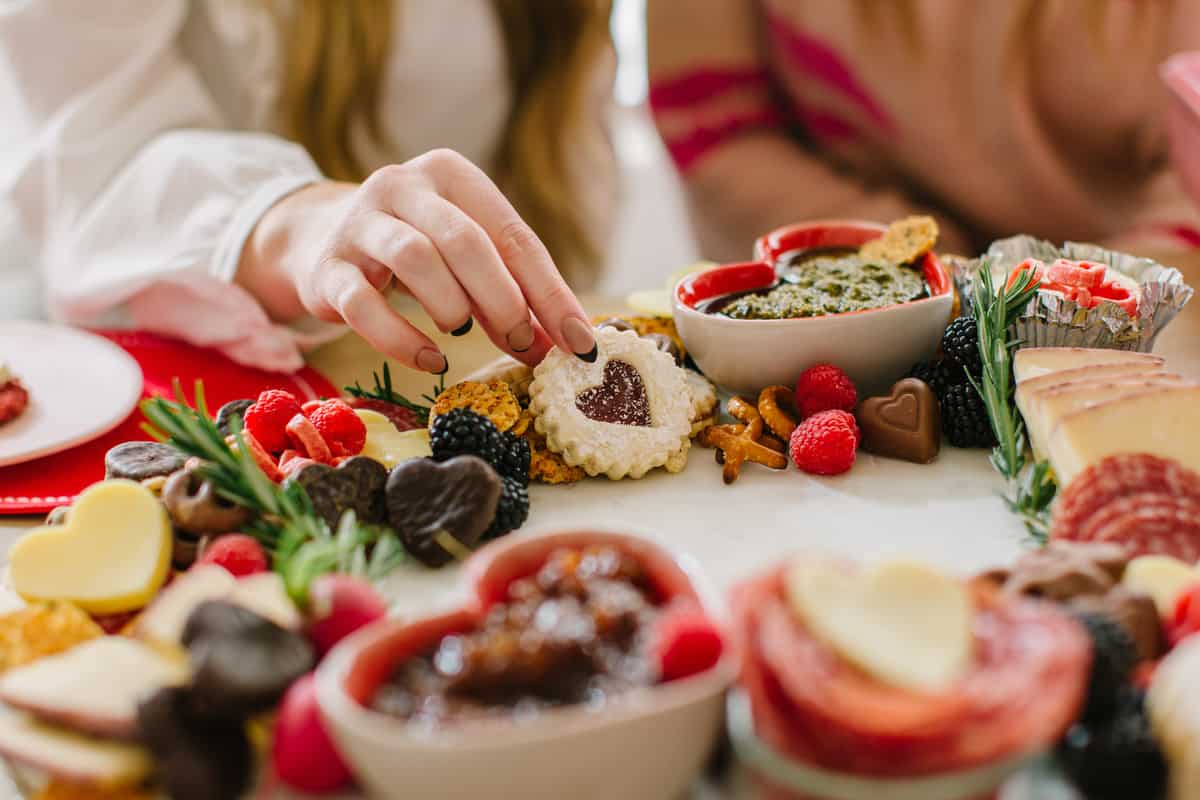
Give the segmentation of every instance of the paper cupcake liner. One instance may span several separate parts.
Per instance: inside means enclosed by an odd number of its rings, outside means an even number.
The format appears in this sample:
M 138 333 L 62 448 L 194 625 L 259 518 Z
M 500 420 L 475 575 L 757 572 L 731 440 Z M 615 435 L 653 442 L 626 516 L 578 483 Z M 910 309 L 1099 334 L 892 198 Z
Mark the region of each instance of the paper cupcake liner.
M 964 299 L 973 297 L 975 281 L 981 269 L 990 268 L 997 287 L 1002 287 L 1013 269 L 1026 259 L 1033 258 L 1048 264 L 1060 258 L 1100 262 L 1136 281 L 1140 288 L 1138 315 L 1134 318 L 1114 303 L 1102 302 L 1090 310 L 1054 292 L 1038 292 L 1009 332 L 1025 346 L 1068 346 L 1150 352 L 1157 336 L 1184 307 L 1193 294 L 1193 289 L 1185 283 L 1179 271 L 1152 260 L 1102 248 L 1091 244 L 1069 242 L 1060 247 L 1049 242 L 1023 235 L 995 241 L 981 258 L 949 260 L 956 287 Z

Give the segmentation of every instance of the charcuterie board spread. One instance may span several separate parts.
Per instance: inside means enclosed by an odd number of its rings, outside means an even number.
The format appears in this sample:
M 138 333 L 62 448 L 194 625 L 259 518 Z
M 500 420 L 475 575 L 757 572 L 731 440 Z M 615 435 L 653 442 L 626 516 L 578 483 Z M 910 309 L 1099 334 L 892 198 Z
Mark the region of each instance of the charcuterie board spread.
M 16 541 L 5 581 L 26 605 L 0 617 L 0 752 L 38 799 L 237 798 L 259 781 L 313 794 L 357 785 L 374 797 L 563 797 L 670 799 L 692 785 L 723 739 L 766 797 L 953 799 L 991 796 L 1031 762 L 1052 759 L 1085 798 L 1200 798 L 1200 387 L 1175 373 L 1152 343 L 1192 294 L 1175 269 L 1090 246 L 1008 238 L 976 260 L 937 256 L 934 221 L 915 217 L 889 225 L 808 222 L 763 236 L 750 263 L 696 266 L 675 277 L 669 291 L 638 293 L 635 314 L 595 319 L 597 350 L 588 360 L 556 349 L 534 368 L 507 358 L 418 399 L 397 394 L 387 367 L 336 397 L 305 402 L 278 388 L 210 409 L 201 384 L 142 402 L 146 437 L 109 450 L 103 479 Z M 38 396 L 1 372 L 0 419 L 16 418 Z M 685 536 L 658 536 L 655 522 L 686 517 Z

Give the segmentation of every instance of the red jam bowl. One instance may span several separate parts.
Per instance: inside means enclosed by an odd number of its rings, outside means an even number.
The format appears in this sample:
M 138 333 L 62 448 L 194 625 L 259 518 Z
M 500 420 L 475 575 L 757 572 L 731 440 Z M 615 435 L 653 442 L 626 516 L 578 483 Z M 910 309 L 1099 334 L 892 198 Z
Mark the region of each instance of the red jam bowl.
M 463 609 L 418 621 L 387 619 L 365 627 L 338 645 L 320 665 L 316 676 L 318 703 L 330 734 L 358 780 L 372 797 L 433 800 L 470 797 L 575 798 L 600 800 L 615 797 L 651 800 L 680 796 L 697 777 L 721 730 L 724 693 L 735 677 L 737 657 L 728 649 L 715 667 L 691 677 L 621 694 L 599 708 L 568 706 L 541 712 L 527 719 L 494 718 L 461 721 L 433 729 L 372 710 L 368 705 L 376 690 L 401 662 L 425 651 L 445 635 L 470 629 L 482 619 L 488 608 L 505 597 L 509 583 L 536 571 L 554 549 L 599 544 L 611 546 L 636 557 L 647 571 L 660 600 L 695 599 L 711 618 L 725 624 L 726 612 L 690 561 L 637 536 L 599 531 L 572 531 L 538 536 L 508 536 L 489 545 L 470 557 L 462 573 L 468 594 Z
M 769 385 L 791 385 L 806 368 L 818 363 L 832 363 L 843 369 L 855 382 L 862 396 L 883 392 L 917 362 L 933 355 L 952 312 L 954 293 L 950 275 L 935 254 L 926 255 L 921 265 L 931 296 L 914 301 L 873 309 L 795 319 L 767 320 L 732 319 L 698 310 L 700 303 L 722 295 L 767 288 L 776 281 L 780 256 L 836 248 L 856 248 L 882 234 L 886 226 L 871 222 L 830 220 L 796 224 L 772 231 L 755 242 L 755 261 L 717 266 L 681 279 L 673 291 L 674 322 L 688 351 L 704 375 L 733 392 L 752 394 Z

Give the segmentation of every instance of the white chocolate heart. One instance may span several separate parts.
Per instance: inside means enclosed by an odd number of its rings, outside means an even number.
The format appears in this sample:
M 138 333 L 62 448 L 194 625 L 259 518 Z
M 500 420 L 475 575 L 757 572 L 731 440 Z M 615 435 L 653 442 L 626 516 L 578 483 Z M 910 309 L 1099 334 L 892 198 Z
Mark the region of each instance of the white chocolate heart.
M 113 614 L 139 609 L 150 600 L 168 576 L 172 547 L 172 534 L 168 515 L 158 498 L 140 483 L 124 480 L 108 480 L 93 485 L 78 497 L 63 524 L 37 527 L 19 539 L 10 550 L 10 577 L 13 588 L 27 601 L 67 600 L 94 614 Z
M 1146 595 L 1152 598 L 1160 614 L 1166 616 L 1173 614 L 1176 602 L 1181 594 L 1191 586 L 1200 585 L 1200 570 L 1178 559 L 1168 556 L 1151 556 L 1134 557 L 1127 565 L 1122 576 L 1122 585 L 1134 592 Z
M 426 457 L 431 455 L 430 443 L 428 430 L 423 428 L 404 432 L 398 431 L 389 419 L 382 414 L 368 409 L 359 409 L 355 411 L 365 425 L 367 433 L 362 455 L 380 462 L 390 469 L 399 464 L 412 459 Z
M 970 664 L 972 653 L 972 605 L 965 585 L 929 567 L 909 562 L 891 562 L 858 572 L 850 571 L 825 560 L 796 562 L 785 575 L 785 591 L 792 606 L 814 636 L 834 649 L 839 655 L 885 684 L 921 691 L 943 691 L 964 675 Z

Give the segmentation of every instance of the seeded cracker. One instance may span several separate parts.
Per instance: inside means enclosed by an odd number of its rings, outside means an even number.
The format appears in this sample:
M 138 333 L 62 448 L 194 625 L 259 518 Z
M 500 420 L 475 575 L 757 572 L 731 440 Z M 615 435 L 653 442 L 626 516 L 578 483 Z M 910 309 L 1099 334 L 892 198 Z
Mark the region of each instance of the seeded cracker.
M 69 603 L 56 601 L 46 604 L 37 604 L 0 616 L 0 673 L 67 650 L 81 643 L 104 635 L 104 631 L 84 611 Z
M 561 484 L 578 482 L 587 476 L 583 468 L 568 465 L 559 454 L 548 450 L 545 437 L 539 433 L 533 425 L 529 425 L 522 435 L 529 443 L 531 452 L 530 471 L 531 480 L 547 484 Z
M 896 264 L 909 264 L 932 250 L 938 236 L 938 227 L 936 221 L 929 216 L 913 216 L 892 223 L 880 238 L 866 243 L 859 249 L 859 254 L 863 259 Z
M 501 432 L 511 430 L 521 417 L 522 410 L 517 398 L 508 384 L 501 379 L 494 379 L 486 383 L 471 381 L 463 381 L 448 388 L 438 396 L 429 416 L 429 423 L 431 427 L 437 416 L 456 408 L 467 408 L 489 419 Z

